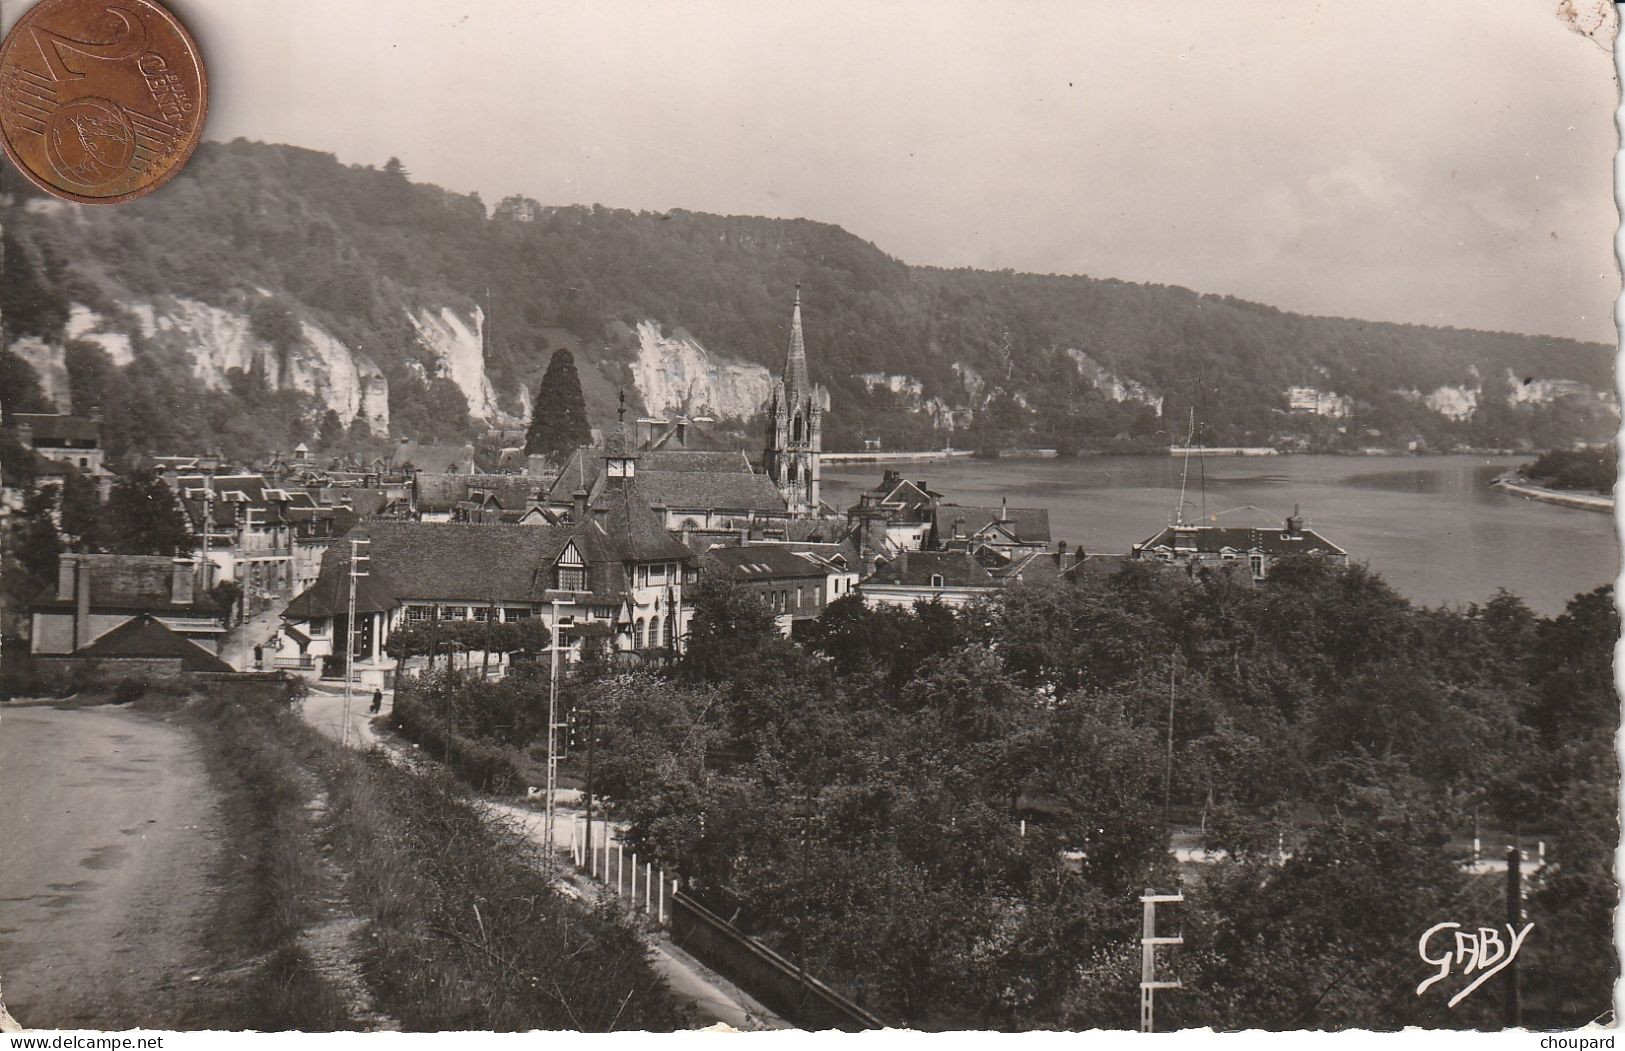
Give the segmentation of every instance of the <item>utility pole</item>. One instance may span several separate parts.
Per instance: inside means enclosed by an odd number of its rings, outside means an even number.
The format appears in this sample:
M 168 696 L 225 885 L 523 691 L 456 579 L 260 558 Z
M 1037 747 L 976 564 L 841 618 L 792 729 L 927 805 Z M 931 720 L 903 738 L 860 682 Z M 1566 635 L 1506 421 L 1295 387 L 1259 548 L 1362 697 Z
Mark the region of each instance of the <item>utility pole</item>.
M 1166 752 L 1163 815 L 1164 826 L 1168 826 L 1170 810 L 1171 790 L 1171 776 L 1174 748 L 1174 728 L 1176 685 L 1177 651 L 1170 662 L 1170 688 L 1168 714 L 1168 726 Z
M 1154 994 L 1157 989 L 1176 989 L 1181 987 L 1179 980 L 1161 981 L 1155 977 L 1155 948 L 1159 945 L 1183 945 L 1183 936 L 1157 936 L 1156 931 L 1156 905 L 1160 903 L 1183 903 L 1183 894 L 1157 894 L 1149 887 L 1139 899 L 1143 904 L 1142 957 L 1141 988 L 1141 1032 L 1149 1033 L 1154 1031 Z
M 562 600 L 555 595 L 551 598 L 552 614 L 550 626 L 550 643 L 549 648 L 551 659 L 547 728 L 548 741 L 544 833 L 550 869 L 554 858 L 555 798 L 557 783 L 557 702 L 560 643 L 559 619 L 561 606 L 575 606 L 574 601 Z
M 371 542 L 366 539 L 350 539 L 348 610 L 344 640 L 344 657 L 342 665 L 344 677 L 343 719 L 341 733 L 341 744 L 347 746 L 350 729 L 353 687 L 354 629 L 355 625 L 357 580 L 369 574 L 363 563 L 369 562 L 369 558 L 360 554 L 361 548 Z
M 594 786 L 593 781 L 596 729 L 595 722 L 596 712 L 590 708 L 581 713 L 585 718 L 587 737 L 586 827 L 586 839 L 588 866 L 589 872 L 594 871 L 593 796 Z
M 1520 930 L 1525 921 L 1522 898 L 1521 851 L 1517 845 L 1507 846 L 1506 920 L 1509 933 Z M 1508 1029 L 1522 1028 L 1522 1013 L 1521 982 L 1516 953 L 1506 965 L 1505 998 L 1505 1021 Z

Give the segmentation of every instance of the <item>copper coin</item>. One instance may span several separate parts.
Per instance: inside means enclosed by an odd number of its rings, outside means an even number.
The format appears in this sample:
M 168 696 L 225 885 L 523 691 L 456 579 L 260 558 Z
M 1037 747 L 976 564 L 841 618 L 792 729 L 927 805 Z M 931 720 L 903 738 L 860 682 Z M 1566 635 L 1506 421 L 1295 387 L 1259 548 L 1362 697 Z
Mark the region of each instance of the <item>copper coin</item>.
M 194 39 L 168 11 L 152 0 L 42 0 L 24 14 L 0 46 L 0 142 L 14 165 L 34 184 L 51 195 L 82 203 L 113 204 L 149 193 L 174 176 L 193 153 L 201 137 L 207 105 L 207 78 Z

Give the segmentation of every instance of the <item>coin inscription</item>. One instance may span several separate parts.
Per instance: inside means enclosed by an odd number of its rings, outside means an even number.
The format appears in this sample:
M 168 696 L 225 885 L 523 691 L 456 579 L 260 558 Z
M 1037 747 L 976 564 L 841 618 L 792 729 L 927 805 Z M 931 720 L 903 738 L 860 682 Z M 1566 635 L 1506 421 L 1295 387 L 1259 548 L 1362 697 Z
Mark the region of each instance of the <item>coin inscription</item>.
M 207 105 L 207 78 L 194 41 L 177 20 L 154 0 L 43 0 L 25 13 L 0 46 L 0 142 L 18 171 L 46 192 L 82 203 L 115 203 L 148 193 L 172 177 L 191 155 L 201 137 Z

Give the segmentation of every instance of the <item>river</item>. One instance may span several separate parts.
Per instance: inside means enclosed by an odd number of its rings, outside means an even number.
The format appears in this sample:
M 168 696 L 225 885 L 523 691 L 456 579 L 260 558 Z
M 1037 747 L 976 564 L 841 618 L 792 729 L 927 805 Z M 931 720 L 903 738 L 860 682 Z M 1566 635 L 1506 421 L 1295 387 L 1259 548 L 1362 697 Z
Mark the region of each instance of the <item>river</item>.
M 1411 600 L 1428 605 L 1484 602 L 1503 587 L 1543 614 L 1556 614 L 1573 595 L 1612 581 L 1619 570 L 1619 551 L 1611 515 L 1547 505 L 1502 493 L 1487 485 L 1494 476 L 1528 459 L 1460 456 L 1350 457 L 1296 455 L 1257 458 L 1213 457 L 1190 459 L 1185 508 L 1188 519 L 1249 506 L 1262 510 L 1225 515 L 1223 522 L 1279 521 L 1298 504 L 1309 526 L 1349 552 L 1351 560 L 1365 563 Z M 1012 506 L 1048 507 L 1053 538 L 1096 552 L 1123 552 L 1166 525 L 1179 500 L 1183 459 L 1157 456 L 1089 456 L 1071 460 L 1040 459 L 828 465 L 822 471 L 824 501 L 844 510 L 890 466 L 959 503 L 996 506 L 1004 496 Z

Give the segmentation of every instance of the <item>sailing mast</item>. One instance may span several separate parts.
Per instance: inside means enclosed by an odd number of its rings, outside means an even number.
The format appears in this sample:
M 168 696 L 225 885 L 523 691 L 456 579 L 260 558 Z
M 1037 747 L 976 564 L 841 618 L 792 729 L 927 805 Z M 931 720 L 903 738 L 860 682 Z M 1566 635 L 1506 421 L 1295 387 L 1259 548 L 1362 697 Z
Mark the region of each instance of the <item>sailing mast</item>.
M 1188 471 L 1191 448 L 1191 443 L 1194 437 L 1194 405 L 1190 411 L 1190 420 L 1188 434 L 1184 449 L 1184 462 L 1182 472 L 1181 486 L 1179 502 L 1176 508 L 1175 525 L 1183 525 L 1183 510 L 1185 502 L 1188 477 Z

